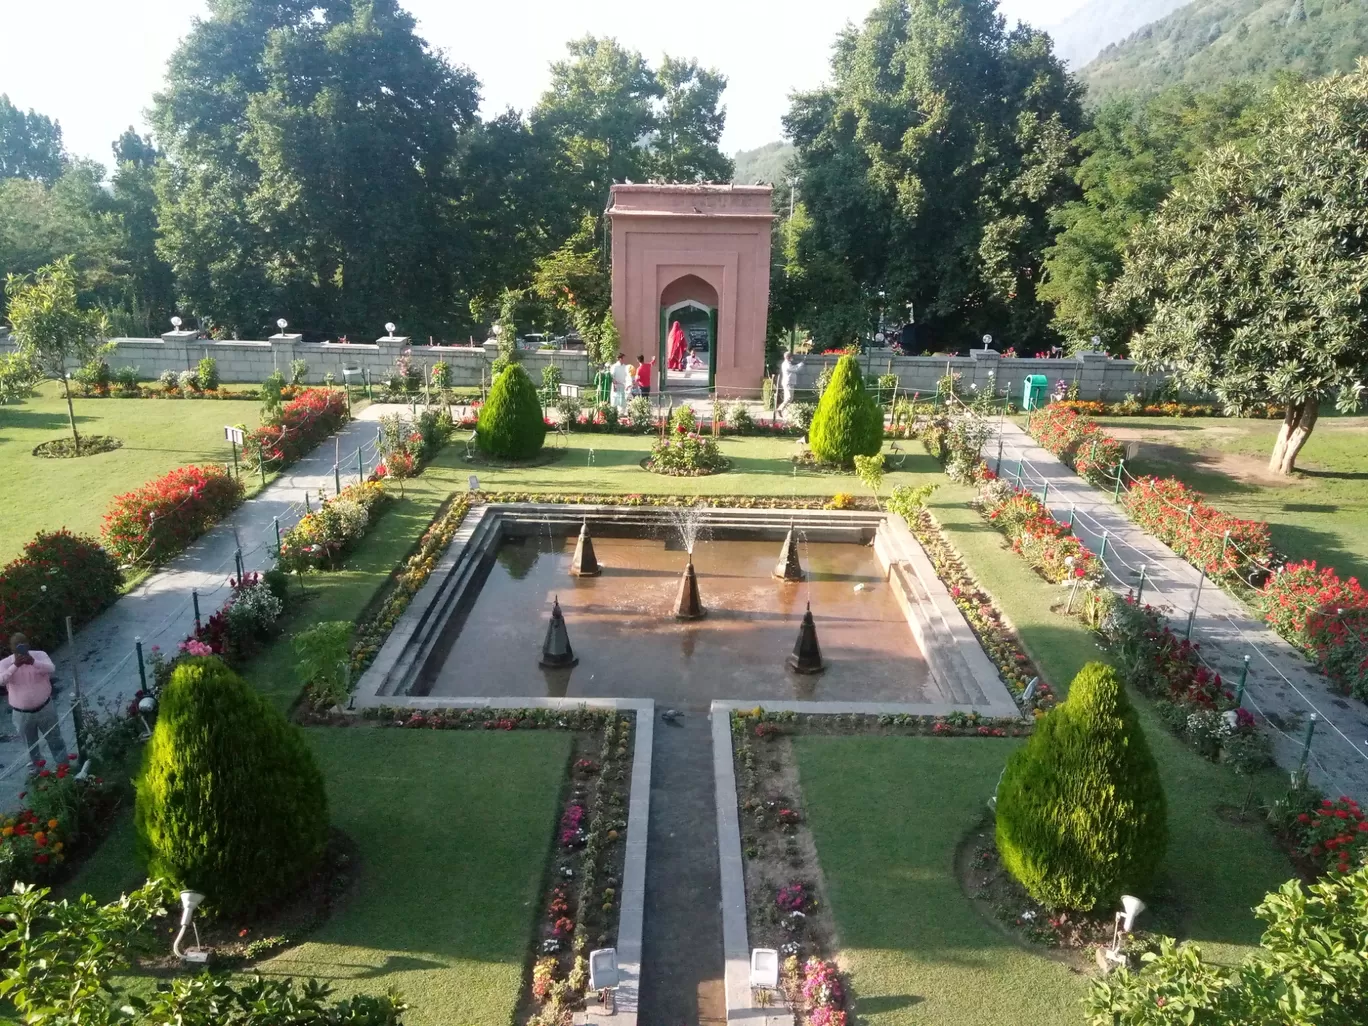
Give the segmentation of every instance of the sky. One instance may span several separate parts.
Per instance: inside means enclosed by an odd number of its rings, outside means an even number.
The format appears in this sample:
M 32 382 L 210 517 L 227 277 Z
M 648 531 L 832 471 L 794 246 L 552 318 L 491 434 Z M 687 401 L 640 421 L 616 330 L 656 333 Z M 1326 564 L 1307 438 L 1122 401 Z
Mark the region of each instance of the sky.
M 729 154 L 779 139 L 789 92 L 816 87 L 826 79 L 830 43 L 847 20 L 862 21 L 874 0 L 692 0 L 685 5 L 623 0 L 518 0 L 473 3 L 449 0 L 402 0 L 418 21 L 418 32 L 454 64 L 469 66 L 481 81 L 484 114 L 491 115 L 510 107 L 526 111 L 548 85 L 548 63 L 563 56 L 565 42 L 585 34 L 611 35 L 655 61 L 663 53 L 696 59 L 728 75 L 726 128 L 721 147 Z M 22 109 L 32 108 L 60 121 L 68 151 L 109 164 L 111 142 L 130 124 L 146 131 L 145 111 L 161 84 L 168 59 L 196 16 L 206 13 L 205 0 L 0 0 L 0 90 Z M 999 0 L 1005 17 L 1049 27 L 1082 5 L 1084 0 Z

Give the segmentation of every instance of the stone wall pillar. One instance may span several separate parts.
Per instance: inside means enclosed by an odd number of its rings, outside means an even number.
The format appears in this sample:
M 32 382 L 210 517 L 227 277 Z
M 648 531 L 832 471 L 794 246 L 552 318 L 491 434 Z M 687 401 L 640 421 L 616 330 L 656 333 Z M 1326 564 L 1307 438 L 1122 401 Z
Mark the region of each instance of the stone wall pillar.
M 163 359 L 185 369 L 194 369 L 199 357 L 192 352 L 193 343 L 198 340 L 198 331 L 188 330 L 175 330 L 161 334 L 161 338 L 166 348 L 163 355 Z
M 290 378 L 290 364 L 296 357 L 296 346 L 302 343 L 302 334 L 292 334 L 278 333 L 269 337 L 268 341 L 271 346 L 273 371 L 278 371 L 286 378 L 287 383 Z

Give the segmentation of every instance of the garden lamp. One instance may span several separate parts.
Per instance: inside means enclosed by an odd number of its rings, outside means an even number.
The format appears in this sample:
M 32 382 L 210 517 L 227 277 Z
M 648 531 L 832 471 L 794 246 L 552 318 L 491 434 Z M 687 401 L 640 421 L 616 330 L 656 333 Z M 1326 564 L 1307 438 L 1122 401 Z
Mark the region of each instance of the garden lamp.
M 1124 956 L 1120 955 L 1120 943 L 1121 935 L 1131 933 L 1136 918 L 1147 906 L 1140 898 L 1130 895 L 1121 896 L 1122 910 L 1115 913 L 1114 937 L 1110 948 L 1107 953 L 1108 960 L 1116 962 L 1125 962 Z
M 145 695 L 138 703 L 139 718 L 142 723 L 144 730 L 140 740 L 146 741 L 152 737 L 152 730 L 146 718 L 157 710 L 157 700 L 152 695 Z
M 181 890 L 180 895 L 183 910 L 179 931 L 173 943 L 173 953 L 182 960 L 201 964 L 207 962 L 209 952 L 202 948 L 197 926 L 193 924 L 194 913 L 206 896 L 202 893 L 190 890 Z M 193 929 L 195 936 L 195 947 L 185 952 L 181 948 L 187 928 Z
M 1101 344 L 1100 336 L 1094 334 L 1091 338 L 1091 342 L 1095 350 L 1099 348 Z
M 170 322 L 175 330 L 179 331 L 183 320 L 178 316 L 171 316 Z
M 385 327 L 389 337 L 393 337 L 396 329 L 396 324 L 393 322 L 386 322 Z
M 276 323 L 278 328 L 282 334 L 287 326 L 288 326 L 288 322 L 283 318 L 279 318 Z
M 607 1006 L 613 997 L 613 991 L 619 984 L 619 971 L 617 961 L 617 953 L 615 948 L 603 948 L 590 951 L 589 958 L 590 991 L 598 991 L 598 1001 Z M 611 1013 L 615 1013 L 615 999 L 609 1007 Z
M 989 334 L 985 334 L 982 339 L 984 349 L 986 350 L 990 348 L 992 341 L 992 336 Z

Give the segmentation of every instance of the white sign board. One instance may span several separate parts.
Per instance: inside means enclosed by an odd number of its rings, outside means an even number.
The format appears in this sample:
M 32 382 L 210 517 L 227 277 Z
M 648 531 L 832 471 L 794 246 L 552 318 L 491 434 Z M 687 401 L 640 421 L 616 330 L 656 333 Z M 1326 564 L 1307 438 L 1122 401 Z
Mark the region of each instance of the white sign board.
M 244 443 L 244 429 L 232 426 L 224 426 L 224 435 L 225 439 L 240 446 Z

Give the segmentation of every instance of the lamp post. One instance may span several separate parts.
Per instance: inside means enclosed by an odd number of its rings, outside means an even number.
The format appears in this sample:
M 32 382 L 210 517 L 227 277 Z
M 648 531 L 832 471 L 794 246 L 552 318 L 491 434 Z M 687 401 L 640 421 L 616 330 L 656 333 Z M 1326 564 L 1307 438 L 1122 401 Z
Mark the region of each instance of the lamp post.
M 276 323 L 279 331 L 283 334 L 288 325 L 287 319 L 279 318 Z
M 392 338 L 394 337 L 394 333 L 396 329 L 396 323 L 392 322 L 387 322 L 384 326 L 387 333 L 387 337 Z
M 196 910 L 205 898 L 204 894 L 190 890 L 182 890 L 180 894 L 182 909 L 180 928 L 173 943 L 173 954 L 185 961 L 203 964 L 207 962 L 209 953 L 202 948 L 197 926 L 193 924 L 193 917 Z M 189 950 L 182 950 L 181 945 L 188 928 L 192 928 L 195 935 L 195 947 Z
M 178 332 L 180 328 L 183 320 L 178 316 L 171 316 L 170 322 L 174 330 Z

